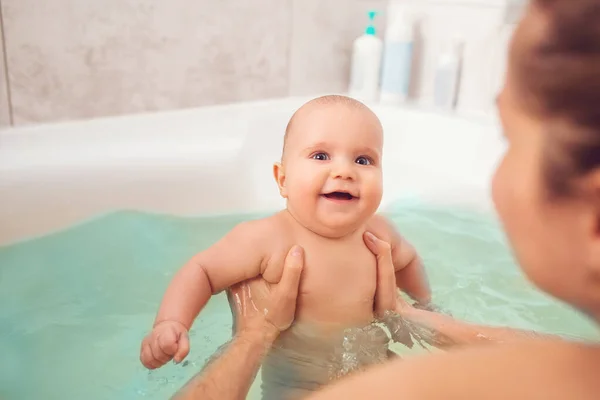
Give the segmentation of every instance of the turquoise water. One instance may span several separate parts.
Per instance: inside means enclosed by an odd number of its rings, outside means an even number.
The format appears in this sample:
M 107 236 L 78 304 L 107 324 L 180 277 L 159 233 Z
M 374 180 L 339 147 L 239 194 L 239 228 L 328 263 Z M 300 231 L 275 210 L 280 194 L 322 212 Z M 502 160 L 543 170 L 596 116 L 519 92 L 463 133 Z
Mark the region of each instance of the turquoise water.
M 208 356 L 231 335 L 231 315 L 224 296 L 214 297 L 197 320 L 190 334 L 192 349 L 185 365 L 168 365 L 156 371 L 145 371 L 138 359 L 140 342 L 152 323 L 157 307 L 173 273 L 196 252 L 209 246 L 235 225 L 251 216 L 186 218 L 130 212 L 117 212 L 55 234 L 0 249 L 0 399 L 165 399 L 199 370 Z M 427 266 L 437 302 L 457 316 L 471 321 L 514 326 L 590 338 L 598 337 L 595 327 L 582 316 L 533 289 L 516 268 L 495 222 L 485 216 L 454 210 L 444 210 L 404 204 L 398 206 L 389 214 L 404 235 L 416 246 Z M 250 398 L 256 397 L 256 386 Z

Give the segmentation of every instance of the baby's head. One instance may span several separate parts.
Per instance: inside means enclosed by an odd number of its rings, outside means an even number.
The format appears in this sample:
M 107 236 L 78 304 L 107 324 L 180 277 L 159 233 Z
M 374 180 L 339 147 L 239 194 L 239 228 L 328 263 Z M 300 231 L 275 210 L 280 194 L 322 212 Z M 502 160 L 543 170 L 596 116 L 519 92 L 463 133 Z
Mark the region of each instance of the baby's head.
M 282 196 L 287 199 L 287 208 L 298 222 L 315 233 L 328 237 L 342 237 L 361 227 L 378 209 L 382 195 L 382 157 L 383 135 L 381 123 L 377 117 L 368 107 L 356 100 L 344 96 L 330 95 L 311 100 L 295 112 L 287 125 L 281 162 L 274 165 L 274 174 Z

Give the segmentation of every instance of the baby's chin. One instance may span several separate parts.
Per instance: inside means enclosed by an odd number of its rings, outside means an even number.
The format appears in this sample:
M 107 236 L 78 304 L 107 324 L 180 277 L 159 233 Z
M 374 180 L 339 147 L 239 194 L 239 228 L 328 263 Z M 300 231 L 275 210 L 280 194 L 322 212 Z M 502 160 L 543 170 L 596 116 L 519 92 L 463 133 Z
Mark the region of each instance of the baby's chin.
M 367 222 L 353 218 L 340 218 L 331 217 L 321 220 L 316 218 L 302 224 L 308 229 L 320 236 L 332 239 L 342 238 L 351 234 L 364 225 Z

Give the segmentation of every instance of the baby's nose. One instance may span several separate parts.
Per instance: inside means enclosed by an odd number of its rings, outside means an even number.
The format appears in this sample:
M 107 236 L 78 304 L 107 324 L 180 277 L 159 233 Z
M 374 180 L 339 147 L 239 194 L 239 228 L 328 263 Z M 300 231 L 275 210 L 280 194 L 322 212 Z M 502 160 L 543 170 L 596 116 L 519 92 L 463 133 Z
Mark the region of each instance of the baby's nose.
M 351 180 L 355 180 L 355 173 L 353 165 L 348 165 L 348 163 L 338 163 L 332 167 L 332 178 L 336 179 Z

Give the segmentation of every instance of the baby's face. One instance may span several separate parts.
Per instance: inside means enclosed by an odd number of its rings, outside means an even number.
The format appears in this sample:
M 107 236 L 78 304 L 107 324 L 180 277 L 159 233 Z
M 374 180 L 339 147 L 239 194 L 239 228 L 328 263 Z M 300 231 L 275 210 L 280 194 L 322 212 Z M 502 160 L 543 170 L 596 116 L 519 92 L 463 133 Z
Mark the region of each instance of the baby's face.
M 341 237 L 357 229 L 373 215 L 379 206 L 382 195 L 382 173 L 381 162 L 383 139 L 382 130 L 379 120 L 370 111 L 342 104 L 312 105 L 298 114 L 289 132 L 278 181 L 282 195 L 287 198 L 289 211 L 302 225 L 321 235 L 329 237 Z

